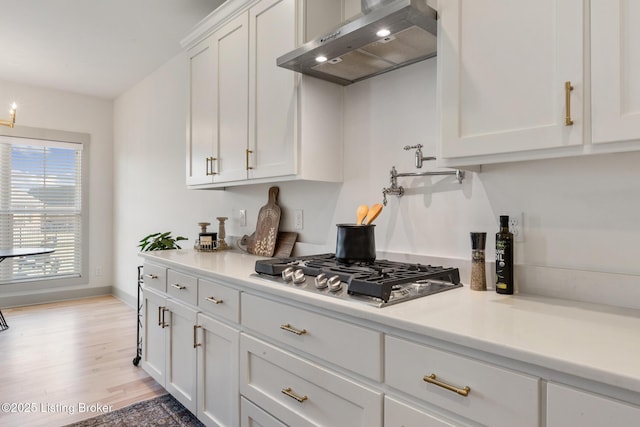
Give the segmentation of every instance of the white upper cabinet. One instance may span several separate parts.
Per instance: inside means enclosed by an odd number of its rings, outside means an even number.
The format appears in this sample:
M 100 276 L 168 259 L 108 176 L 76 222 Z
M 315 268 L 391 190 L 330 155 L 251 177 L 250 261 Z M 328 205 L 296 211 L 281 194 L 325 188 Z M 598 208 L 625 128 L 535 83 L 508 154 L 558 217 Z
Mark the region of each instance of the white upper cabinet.
M 249 88 L 251 99 L 249 106 L 250 125 L 249 130 L 249 178 L 265 178 L 292 174 L 296 173 L 295 155 L 295 129 L 292 125 L 296 117 L 295 111 L 290 108 L 295 105 L 296 90 L 295 83 L 295 73 L 275 65 L 276 57 L 296 48 L 295 1 L 287 0 L 263 0 L 250 9 L 250 33 L 249 50 L 251 55 L 249 67 L 250 71 Z
M 225 3 L 201 23 L 183 43 L 188 49 L 190 62 L 189 109 L 187 136 L 187 185 L 191 188 L 218 188 L 236 185 L 294 180 L 309 180 L 337 182 L 342 181 L 342 87 L 295 73 L 276 65 L 276 58 L 294 49 L 316 33 L 329 30 L 340 23 L 345 13 L 343 0 L 263 0 L 259 1 L 233 0 Z M 307 22 L 314 26 L 306 32 Z
M 525 1 L 499 0 L 439 0 L 438 68 L 441 135 L 441 160 L 474 157 L 473 161 L 484 156 L 579 145 L 583 143 L 583 98 L 584 90 L 583 67 L 583 28 L 584 20 L 582 0 L 547 0 Z M 573 91 L 565 90 L 565 82 L 570 82 Z
M 594 143 L 603 143 L 634 140 L 640 140 L 640 3 L 636 0 L 591 0 L 591 62 L 592 84 L 592 137 Z

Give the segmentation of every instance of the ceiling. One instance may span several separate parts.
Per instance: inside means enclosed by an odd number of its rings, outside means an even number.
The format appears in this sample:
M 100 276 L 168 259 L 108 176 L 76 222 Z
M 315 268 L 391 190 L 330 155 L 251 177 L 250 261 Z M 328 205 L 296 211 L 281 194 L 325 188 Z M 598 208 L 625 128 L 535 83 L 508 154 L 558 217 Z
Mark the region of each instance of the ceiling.
M 180 42 L 200 20 L 204 18 L 225 0 L 0 0 L 0 36 L 1 44 L 0 80 L 22 83 L 110 99 L 117 97 L 181 51 Z

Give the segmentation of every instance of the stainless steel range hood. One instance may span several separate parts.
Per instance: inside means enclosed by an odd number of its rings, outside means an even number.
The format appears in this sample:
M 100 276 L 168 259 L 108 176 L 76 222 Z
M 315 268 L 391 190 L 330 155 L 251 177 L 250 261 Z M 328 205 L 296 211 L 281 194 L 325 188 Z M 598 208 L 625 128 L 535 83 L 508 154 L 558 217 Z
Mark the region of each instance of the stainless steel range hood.
M 436 55 L 437 12 L 427 4 L 427 0 L 403 0 L 381 1 L 362 0 L 363 11 L 365 15 L 278 58 L 277 65 L 295 71 L 343 85 L 347 85 L 432 57 Z M 370 10 L 371 3 L 381 3 Z M 388 30 L 388 34 L 378 32 Z

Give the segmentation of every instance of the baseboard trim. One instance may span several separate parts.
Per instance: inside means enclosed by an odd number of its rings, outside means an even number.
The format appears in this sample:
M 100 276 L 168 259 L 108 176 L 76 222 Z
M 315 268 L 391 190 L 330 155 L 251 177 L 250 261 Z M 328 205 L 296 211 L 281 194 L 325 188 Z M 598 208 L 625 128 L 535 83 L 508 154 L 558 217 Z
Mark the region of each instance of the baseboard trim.
M 21 293 L 13 293 L 10 295 L 0 295 L 0 307 L 7 308 L 33 305 L 85 298 L 113 294 L 112 286 L 84 287 L 74 287 L 70 288 L 33 291 Z

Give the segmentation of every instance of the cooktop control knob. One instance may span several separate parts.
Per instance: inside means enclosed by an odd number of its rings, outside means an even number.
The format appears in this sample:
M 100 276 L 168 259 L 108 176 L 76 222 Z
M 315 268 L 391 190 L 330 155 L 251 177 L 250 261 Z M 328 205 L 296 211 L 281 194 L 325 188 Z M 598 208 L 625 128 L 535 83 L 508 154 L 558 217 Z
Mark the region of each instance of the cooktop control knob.
M 328 281 L 327 277 L 325 273 L 319 273 L 315 278 L 314 282 L 317 289 L 323 289 L 328 287 L 327 281 Z
M 282 275 L 282 279 L 286 282 L 289 282 L 293 280 L 293 274 L 294 270 L 293 267 L 289 266 L 284 269 L 281 274 Z
M 295 284 L 300 284 L 305 283 L 306 279 L 304 272 L 302 269 L 296 269 L 293 273 L 293 277 L 292 279 Z
M 327 280 L 327 284 L 330 292 L 335 292 L 339 291 L 342 287 L 342 284 L 339 276 L 336 275 L 331 277 Z

